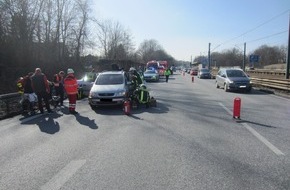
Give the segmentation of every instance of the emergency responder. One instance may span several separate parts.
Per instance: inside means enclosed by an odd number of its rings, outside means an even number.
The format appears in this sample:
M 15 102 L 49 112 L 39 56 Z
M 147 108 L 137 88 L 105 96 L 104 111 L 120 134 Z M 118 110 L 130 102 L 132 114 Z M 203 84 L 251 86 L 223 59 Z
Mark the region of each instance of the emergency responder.
M 131 75 L 135 75 L 137 78 L 138 86 L 140 86 L 143 82 L 143 81 L 140 75 L 135 68 L 131 67 L 129 70 L 129 71 Z
M 139 88 L 137 89 L 135 93 L 139 104 L 145 104 L 147 109 L 149 106 L 150 97 L 149 92 L 146 87 L 145 84 L 141 84 Z
M 47 77 L 42 73 L 40 68 L 36 68 L 35 71 L 34 75 L 31 77 L 32 87 L 34 92 L 36 93 L 38 101 L 38 106 L 41 113 L 42 114 L 44 113 L 42 101 L 44 101 L 45 105 L 46 108 L 48 113 L 53 113 L 51 109 L 50 110 L 49 99 L 50 88 L 48 82 Z
M 164 73 L 164 74 L 166 78 L 166 84 L 168 82 L 169 76 L 171 73 L 170 69 L 168 68 L 167 68 Z
M 72 114 L 78 114 L 78 113 L 76 110 L 75 112 L 77 96 L 78 92 L 78 85 L 77 80 L 74 75 L 74 70 L 70 68 L 67 71 L 67 75 L 65 79 L 64 80 L 64 85 L 69 101 L 69 112 Z
M 17 84 L 18 92 L 19 94 L 23 95 L 24 91 L 24 87 L 23 82 L 24 84 L 24 79 L 25 78 L 21 77 L 17 80 Z
M 53 82 L 55 91 L 55 95 L 58 96 L 59 96 L 60 99 L 59 100 L 60 106 L 63 106 L 64 94 L 64 84 L 63 86 L 64 79 L 64 75 L 65 75 L 64 71 L 60 71 L 59 73 L 54 75 Z

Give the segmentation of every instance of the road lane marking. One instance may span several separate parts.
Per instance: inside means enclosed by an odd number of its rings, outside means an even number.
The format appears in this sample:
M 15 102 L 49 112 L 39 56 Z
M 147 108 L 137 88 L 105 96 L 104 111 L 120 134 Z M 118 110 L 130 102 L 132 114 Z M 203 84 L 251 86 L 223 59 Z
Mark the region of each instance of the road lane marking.
M 57 190 L 61 188 L 77 171 L 79 169 L 86 163 L 86 160 L 74 160 L 76 161 L 72 161 L 67 165 L 58 173 L 50 180 L 44 185 L 41 188 L 41 190 Z
M 285 154 L 281 151 L 267 140 L 266 138 L 261 135 L 255 130 L 247 124 L 245 123 L 241 123 L 243 126 L 255 136 L 263 143 L 271 150 L 277 155 L 280 156 L 278 155 L 283 155 Z
M 267 140 L 266 138 L 261 135 L 255 130 L 246 123 L 240 123 L 250 132 L 259 140 L 264 144 L 273 152 L 277 155 L 280 156 L 285 154 L 281 151 Z M 224 109 L 231 115 L 232 115 L 231 111 L 221 103 L 218 104 Z
M 226 107 L 221 103 L 218 104 L 222 107 L 224 108 L 222 109 L 225 109 L 231 116 L 232 114 L 232 112 Z

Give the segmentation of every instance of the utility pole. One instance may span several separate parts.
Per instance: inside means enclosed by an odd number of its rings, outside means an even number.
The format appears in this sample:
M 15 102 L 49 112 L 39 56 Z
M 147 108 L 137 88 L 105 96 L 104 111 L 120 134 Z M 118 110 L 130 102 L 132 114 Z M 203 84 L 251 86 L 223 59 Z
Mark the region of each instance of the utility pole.
M 290 57 L 290 13 L 289 16 L 289 23 L 288 38 L 288 51 L 287 60 L 286 71 L 285 76 L 286 74 L 286 79 L 289 79 L 289 73 L 290 61 L 289 57 L 290 59 L 289 55 Z
M 211 54 L 210 49 L 211 43 L 209 43 L 208 57 L 208 68 L 210 71 L 211 61 Z
M 243 69 L 242 67 L 243 71 L 245 71 L 246 57 L 246 43 L 244 43 L 244 49 L 243 62 Z
M 192 59 L 192 54 L 191 57 L 190 66 L 191 66 L 193 62 Z

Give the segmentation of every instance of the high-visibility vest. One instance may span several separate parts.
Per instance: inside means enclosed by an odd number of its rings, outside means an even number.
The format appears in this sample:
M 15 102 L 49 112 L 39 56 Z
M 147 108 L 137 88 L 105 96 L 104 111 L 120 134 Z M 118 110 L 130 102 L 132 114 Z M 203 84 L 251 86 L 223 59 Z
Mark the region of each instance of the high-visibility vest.
M 64 86 L 67 94 L 70 95 L 77 94 L 78 92 L 78 84 L 76 78 L 72 75 L 68 75 L 64 80 Z
M 140 90 L 139 95 L 139 99 L 138 97 L 139 101 L 139 102 L 145 104 L 143 103 L 148 103 L 149 101 L 149 92 L 146 90 Z
M 22 78 L 21 80 L 19 80 L 17 81 L 18 93 L 23 94 L 24 92 L 24 86 L 23 82 L 24 82 Z

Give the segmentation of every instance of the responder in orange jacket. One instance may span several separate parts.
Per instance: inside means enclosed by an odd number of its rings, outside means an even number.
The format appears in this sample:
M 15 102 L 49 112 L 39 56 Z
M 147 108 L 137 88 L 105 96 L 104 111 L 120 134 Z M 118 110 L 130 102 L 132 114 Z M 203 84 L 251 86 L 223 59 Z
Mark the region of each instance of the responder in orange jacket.
M 75 111 L 76 105 L 77 96 L 78 92 L 78 86 L 77 79 L 75 78 L 73 69 L 69 68 L 67 71 L 67 75 L 65 79 L 64 80 L 64 85 L 69 101 L 69 112 L 72 114 L 76 114 L 79 113 Z

